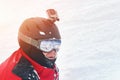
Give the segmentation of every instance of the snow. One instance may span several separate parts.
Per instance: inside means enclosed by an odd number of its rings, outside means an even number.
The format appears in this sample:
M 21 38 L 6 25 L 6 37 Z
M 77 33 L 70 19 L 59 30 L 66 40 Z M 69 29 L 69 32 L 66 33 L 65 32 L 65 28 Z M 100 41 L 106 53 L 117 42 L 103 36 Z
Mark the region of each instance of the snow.
M 61 49 L 58 53 L 58 57 L 57 62 L 56 62 L 60 70 L 60 80 L 120 80 L 120 75 L 119 77 L 120 71 L 120 21 L 120 8 L 119 10 L 120 4 L 119 6 L 120 2 L 119 0 L 51 0 L 47 2 L 42 0 L 36 1 L 38 0 L 33 0 L 27 1 L 22 0 L 18 1 L 14 0 L 10 1 L 4 0 L 0 5 L 0 9 L 2 10 L 0 14 L 1 19 L 0 20 L 1 21 L 0 28 L 0 54 L 0 63 L 4 61 L 10 55 L 16 50 L 20 47 L 19 46 L 17 40 L 17 35 L 19 27 L 23 20 L 29 17 L 33 16 L 37 16 L 46 17 L 45 12 L 46 9 L 51 8 L 55 8 L 58 12 L 58 14 L 60 18 L 60 22 L 56 22 L 56 23 L 59 27 L 60 33 L 61 31 L 62 41 Z M 24 1 L 24 5 L 23 2 Z

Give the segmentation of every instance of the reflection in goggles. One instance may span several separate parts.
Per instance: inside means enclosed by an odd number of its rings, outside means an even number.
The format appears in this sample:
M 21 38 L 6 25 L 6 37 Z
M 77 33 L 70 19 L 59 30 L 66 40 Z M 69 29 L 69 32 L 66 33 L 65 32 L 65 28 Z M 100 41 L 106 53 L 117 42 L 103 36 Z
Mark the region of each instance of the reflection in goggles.
M 61 44 L 61 40 L 59 39 L 55 39 L 51 40 L 44 40 L 40 41 L 40 47 L 39 45 L 40 50 L 44 51 L 45 52 L 49 52 L 53 50 L 58 51 L 59 51 L 60 46 Z

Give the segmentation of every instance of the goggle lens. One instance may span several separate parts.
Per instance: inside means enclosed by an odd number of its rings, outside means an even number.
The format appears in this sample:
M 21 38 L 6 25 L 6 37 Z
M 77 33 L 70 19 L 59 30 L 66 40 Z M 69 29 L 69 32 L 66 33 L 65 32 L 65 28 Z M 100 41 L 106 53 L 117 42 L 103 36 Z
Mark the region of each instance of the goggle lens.
M 49 52 L 53 50 L 57 51 L 55 52 L 59 51 L 60 46 L 61 44 L 61 40 L 57 39 L 53 40 L 55 39 L 51 40 L 44 40 L 40 41 L 40 50 L 44 51 L 45 52 Z

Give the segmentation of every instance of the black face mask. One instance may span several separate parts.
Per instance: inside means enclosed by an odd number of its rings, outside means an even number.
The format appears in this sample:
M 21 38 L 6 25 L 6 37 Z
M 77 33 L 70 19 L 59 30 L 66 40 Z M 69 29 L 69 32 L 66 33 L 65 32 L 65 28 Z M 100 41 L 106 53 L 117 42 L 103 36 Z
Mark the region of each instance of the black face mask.
M 47 59 L 43 54 L 42 51 L 24 42 L 20 40 L 19 39 L 20 45 L 21 46 L 22 46 L 23 51 L 33 60 L 39 64 L 45 67 L 50 68 L 54 68 L 54 66 L 56 59 L 52 60 Z
M 32 48 L 30 52 L 31 53 L 27 53 L 28 56 L 41 65 L 49 68 L 54 68 L 54 64 L 56 60 L 57 59 L 51 60 L 47 59 L 43 54 L 42 51 L 41 51 L 37 49 Z

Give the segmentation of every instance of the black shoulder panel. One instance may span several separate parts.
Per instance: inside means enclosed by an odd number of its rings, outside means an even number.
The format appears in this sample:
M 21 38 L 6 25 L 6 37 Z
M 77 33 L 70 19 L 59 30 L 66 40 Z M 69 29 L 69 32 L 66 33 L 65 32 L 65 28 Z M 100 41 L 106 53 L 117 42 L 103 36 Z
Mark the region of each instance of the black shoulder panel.
M 12 71 L 13 73 L 22 78 L 22 80 L 39 80 L 38 76 L 36 72 L 31 64 L 28 60 L 23 57 L 22 56 L 18 63 L 14 68 Z

